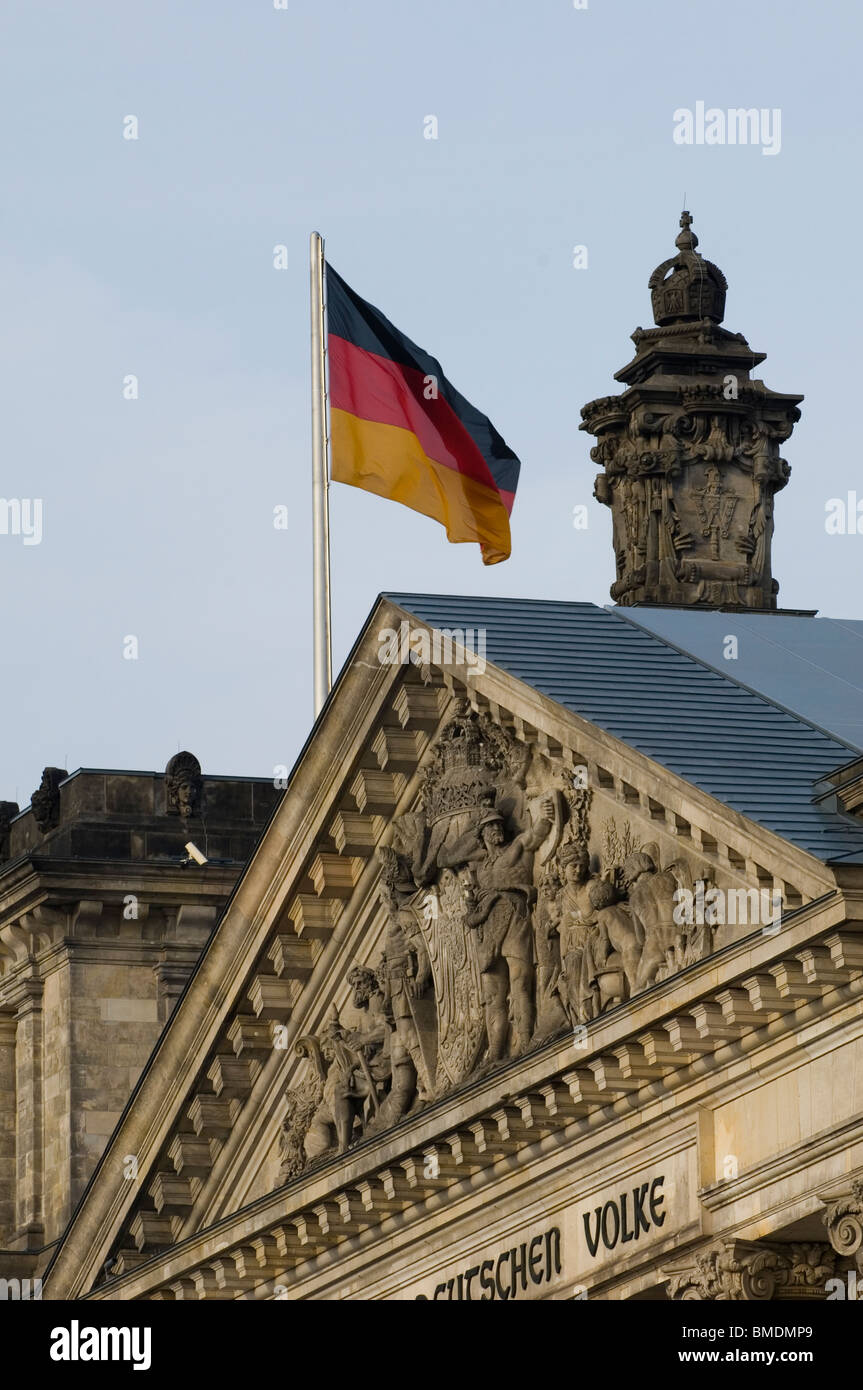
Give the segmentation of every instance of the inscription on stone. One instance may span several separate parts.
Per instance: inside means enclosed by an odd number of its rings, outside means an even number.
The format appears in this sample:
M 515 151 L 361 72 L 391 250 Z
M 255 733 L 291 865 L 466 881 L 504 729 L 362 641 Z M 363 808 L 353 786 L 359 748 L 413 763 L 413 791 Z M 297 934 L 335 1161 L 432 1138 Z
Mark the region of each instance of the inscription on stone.
M 662 1209 L 665 1199 L 662 1190 L 665 1176 L 658 1176 L 651 1182 L 644 1182 L 596 1207 L 593 1214 L 584 1213 L 583 1218 L 585 1236 L 590 1256 L 596 1257 L 601 1242 L 607 1251 L 613 1250 L 617 1245 L 639 1240 L 640 1235 L 664 1224 L 667 1215 Z
M 417 1294 L 416 1301 L 507 1301 L 528 1295 L 535 1296 L 538 1288 L 551 1282 L 561 1271 L 561 1232 L 557 1226 L 536 1235 L 499 1253 L 496 1257 L 483 1260 L 438 1283 L 432 1295 Z

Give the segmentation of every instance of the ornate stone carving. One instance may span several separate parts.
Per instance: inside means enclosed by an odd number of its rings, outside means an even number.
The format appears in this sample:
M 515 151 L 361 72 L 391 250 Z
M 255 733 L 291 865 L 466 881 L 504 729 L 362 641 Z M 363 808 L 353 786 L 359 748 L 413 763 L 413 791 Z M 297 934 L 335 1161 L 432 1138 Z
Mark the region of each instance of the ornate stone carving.
M 410 1019 L 407 990 L 400 986 L 416 985 L 418 976 L 403 936 L 396 945 L 388 942 L 389 958 L 385 955 L 380 973 L 356 964 L 348 974 L 348 981 L 352 988 L 354 1007 L 365 1015 L 366 1023 L 348 1033 L 348 1042 L 358 1057 L 358 1072 L 364 1082 L 372 1081 L 367 1108 L 363 1117 L 363 1132 L 390 1126 L 409 1110 L 417 1095 L 417 1062 L 422 1063 L 422 1056 L 416 1041 L 404 1026 L 399 1034 L 394 1013 L 392 989 L 395 984 L 399 1022 L 405 1024 L 404 1011 Z M 388 987 L 385 993 L 379 974 L 383 974 Z M 395 974 L 399 968 L 404 971 L 403 977 Z
M 416 911 L 416 891 L 407 868 L 390 847 L 381 847 L 378 854 L 382 864 L 381 895 L 388 912 L 388 926 L 378 975 L 395 1034 L 393 1048 L 397 1058 L 408 1057 L 412 1063 L 418 1099 L 424 1102 L 433 1095 L 437 1062 L 437 1043 L 433 1006 L 429 998 L 432 975 L 431 963 L 420 922 L 437 909 L 434 895 L 425 895 L 421 918 Z
M 689 212 L 682 213 L 677 256 L 659 266 L 649 280 L 656 328 L 635 331 L 636 357 L 616 375 L 628 386 L 621 396 L 596 399 L 582 409 L 582 428 L 597 437 L 590 456 L 604 468 L 595 481 L 596 499 L 611 508 L 617 573 L 610 595 L 622 605 L 648 602 L 775 609 L 778 586 L 770 571 L 774 494 L 787 484 L 790 469 L 778 452 L 799 417 L 800 396 L 775 393 L 750 374 L 765 358 L 750 349 L 744 337 L 721 328 L 727 286 L 722 272 L 699 254 Z
M 823 1217 L 831 1247 L 842 1259 L 845 1270 L 854 1269 L 856 1276 L 855 1288 L 857 1301 L 863 1301 L 863 1180 L 858 1179 L 853 1182 L 850 1191 L 828 1200 Z
M 534 1041 L 539 1042 L 560 1032 L 566 1024 L 569 1017 L 561 984 L 562 968 L 560 937 L 563 887 L 558 864 L 555 859 L 544 868 L 539 885 L 534 930 L 534 951 L 536 963 L 536 1024 Z
M 590 874 L 590 855 L 585 843 L 572 839 L 561 848 L 557 860 L 562 883 L 559 932 L 561 969 L 557 990 L 570 1022 L 574 1025 L 585 1022 L 597 1014 L 599 1005 L 597 989 L 593 979 L 591 942 L 596 924 L 595 909 L 590 899 L 590 887 L 601 881 Z
M 418 808 L 392 821 L 389 844 L 379 847 L 379 892 L 386 919 L 382 953 L 375 963 L 354 964 L 347 977 L 360 1021 L 349 1028 L 333 1013 L 319 1036 L 300 1039 L 296 1050 L 312 1059 L 322 1094 L 309 1120 L 303 1151 L 313 1157 L 386 1127 L 477 1074 L 573 1026 L 581 1026 L 711 950 L 711 928 L 677 924 L 675 913 L 678 890 L 693 890 L 690 868 L 683 857 L 661 869 L 656 845 L 638 846 L 628 821 L 605 823 L 602 836 L 590 834 L 591 790 L 575 785 L 564 767 L 462 701 L 440 733 L 420 783 Z M 598 838 L 602 853 L 590 850 Z
M 808 1242 L 804 1243 L 790 1243 L 782 1250 L 788 1261 L 788 1268 L 782 1271 L 778 1283 L 777 1297 L 785 1300 L 798 1299 L 823 1299 L 826 1295 L 826 1281 L 835 1275 L 837 1268 L 837 1253 L 826 1243 Z
M 675 240 L 679 255 L 664 262 L 654 272 L 649 280 L 654 317 L 657 324 L 678 324 L 686 320 L 699 321 L 706 318 L 720 324 L 724 315 L 727 281 L 719 268 L 696 253 L 698 238 L 690 230 L 692 219 L 687 211 L 681 217 L 681 232 Z
M 311 1057 L 321 1091 L 321 1098 L 311 1117 L 304 1141 L 305 1152 L 309 1158 L 316 1158 L 335 1147 L 343 1153 L 355 1137 L 355 1128 L 362 1134 L 363 1122 L 376 1115 L 379 1109 L 379 1095 L 364 1052 L 354 1044 L 349 1031 L 342 1026 L 337 1013 L 334 1009 L 326 1021 L 320 1036 L 307 1035 L 297 1040 L 295 1048 L 298 1055 Z
M 20 813 L 18 803 L 6 801 L 0 801 L 0 863 L 9 857 L 10 847 L 10 829 L 12 819 Z
M 584 844 L 574 841 L 565 844 L 558 857 L 562 879 L 559 937 L 561 969 L 556 988 L 572 1024 L 583 1023 L 708 954 L 712 948 L 712 926 L 702 923 L 678 925 L 680 890 L 694 891 L 687 861 L 678 859 L 660 873 L 652 856 L 646 850 L 630 850 L 621 864 L 613 858 L 602 866 L 602 876 L 590 873 L 590 856 Z M 619 857 L 633 842 L 628 826 L 621 835 L 605 827 L 609 853 Z
M 437 1061 L 434 1088 L 443 1090 L 462 1081 L 474 1070 L 479 1060 L 485 1040 L 482 990 L 475 941 L 467 925 L 468 907 L 465 884 L 451 869 L 443 869 L 438 876 L 437 881 L 423 897 L 421 918 L 433 978 L 437 1015 Z
M 623 888 L 622 870 L 624 862 L 631 853 L 642 847 L 634 838 L 629 822 L 623 822 L 619 828 L 615 818 L 610 818 L 603 824 L 603 843 L 602 858 L 605 874 L 619 889 Z
M 835 1251 L 823 1243 L 748 1242 L 729 1237 L 717 1240 L 704 1250 L 664 1271 L 668 1280 L 668 1297 L 676 1301 L 766 1301 L 774 1299 L 790 1301 L 826 1298 L 826 1282 L 837 1273 L 837 1257 Z
M 43 770 L 40 786 L 31 796 L 31 810 L 38 829 L 44 834 L 57 827 L 60 819 L 60 783 L 68 777 L 68 771 L 54 767 L 47 767 Z
M 633 996 L 639 989 L 639 971 L 644 943 L 641 925 L 628 905 L 620 900 L 613 883 L 596 878 L 589 886 L 588 897 L 593 914 L 593 927 L 585 955 L 586 981 L 595 1015 Z
M 522 831 L 508 839 L 502 814 L 490 810 L 481 819 L 478 827 L 449 849 L 443 864 L 465 872 L 466 927 L 475 932 L 475 952 L 481 980 L 489 1063 L 497 1062 L 506 1055 L 508 1041 L 515 1056 L 524 1051 L 530 1042 L 535 1019 L 531 921 L 531 910 L 536 896 L 533 884 L 533 855 L 549 834 L 554 818 L 551 796 L 547 798 L 538 817 Z
M 682 886 L 670 868 L 660 872 L 650 855 L 642 851 L 636 851 L 628 857 L 623 866 L 623 873 L 630 909 L 643 934 L 639 961 L 636 973 L 635 989 L 639 990 L 679 968 L 685 949 L 681 928 L 674 923 L 677 889 Z
M 167 810 L 177 814 L 186 822 L 199 808 L 202 786 L 201 766 L 197 758 L 188 751 L 181 751 L 174 755 L 167 764 L 165 771 Z
M 789 1268 L 787 1260 L 773 1249 L 756 1242 L 746 1242 L 730 1238 L 717 1241 L 705 1250 L 697 1253 L 691 1266 L 670 1276 L 668 1287 L 668 1298 L 677 1301 L 767 1301 L 773 1298 L 777 1288 L 778 1277 Z
M 286 1107 L 279 1138 L 280 1171 L 279 1176 L 280 1184 L 286 1183 L 301 1173 L 307 1162 L 307 1157 L 304 1145 L 305 1137 L 313 1118 L 321 1103 L 323 1087 L 319 1078 L 316 1074 L 285 1091 Z
M 436 1066 L 436 1033 L 434 1019 L 434 1005 L 429 997 L 432 980 L 431 963 L 415 908 L 409 905 L 400 906 L 399 893 L 404 871 L 393 849 L 382 847 L 382 896 L 389 910 L 389 924 L 377 973 L 393 1028 L 392 1052 L 398 1066 L 407 1058 L 413 1065 L 413 1073 L 418 1099 L 425 1101 L 434 1095 Z M 422 921 L 433 909 L 430 900 L 422 909 Z M 407 890 L 407 897 L 413 898 L 413 884 Z
M 863 1247 L 863 1180 L 854 1180 L 850 1191 L 830 1201 L 824 1214 L 824 1220 L 831 1244 L 838 1253 L 851 1256 Z
M 531 770 L 535 750 L 463 703 L 443 730 L 424 781 L 421 812 L 400 818 L 393 828 L 393 842 L 406 874 L 402 904 L 406 921 L 412 918 L 424 942 L 433 982 L 437 1021 L 435 1092 L 459 1083 L 477 1067 L 484 1049 L 489 1064 L 525 1050 L 533 1036 L 536 1006 L 532 909 L 536 901 L 534 855 L 547 862 L 557 846 L 570 811 L 561 786 L 549 789 L 554 776 L 549 767 Z

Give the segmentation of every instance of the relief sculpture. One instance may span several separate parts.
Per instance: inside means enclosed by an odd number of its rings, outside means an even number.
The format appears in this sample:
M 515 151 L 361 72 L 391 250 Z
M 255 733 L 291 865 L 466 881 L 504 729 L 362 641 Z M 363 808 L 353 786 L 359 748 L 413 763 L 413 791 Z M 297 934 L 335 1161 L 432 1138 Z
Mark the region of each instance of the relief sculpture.
M 391 821 L 387 843 L 379 846 L 379 897 L 385 925 L 377 959 L 352 966 L 345 979 L 351 990 L 352 1027 L 332 1009 L 319 1036 L 305 1036 L 295 1048 L 312 1062 L 312 1093 L 291 1091 L 283 1143 L 283 1171 L 296 1169 L 300 1129 L 303 1159 L 313 1159 L 385 1129 L 464 1083 L 570 1029 L 583 1026 L 711 951 L 711 927 L 680 924 L 675 909 L 681 889 L 692 893 L 693 875 L 685 856 L 661 866 L 657 844 L 640 845 L 627 821 L 592 823 L 590 790 L 538 749 L 461 701 L 439 736 L 422 779 L 417 809 Z

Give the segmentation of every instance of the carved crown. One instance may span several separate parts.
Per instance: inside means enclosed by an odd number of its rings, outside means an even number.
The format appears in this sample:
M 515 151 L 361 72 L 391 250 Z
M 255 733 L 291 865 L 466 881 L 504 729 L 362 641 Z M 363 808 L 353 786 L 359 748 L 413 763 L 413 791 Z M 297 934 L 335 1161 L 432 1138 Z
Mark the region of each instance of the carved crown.
M 649 280 L 654 318 L 657 325 L 662 326 L 688 320 L 709 319 L 718 324 L 724 317 L 727 282 L 721 270 L 697 253 L 698 238 L 691 230 L 692 216 L 684 209 L 680 221 L 681 231 L 675 241 L 678 251 L 678 256 L 665 261 L 654 271 Z
M 443 730 L 435 750 L 435 760 L 427 775 L 424 791 L 425 810 L 430 823 L 457 814 L 488 809 L 493 806 L 496 793 L 494 775 L 500 761 L 497 751 L 491 746 L 480 723 L 480 716 L 463 701 L 454 716 Z

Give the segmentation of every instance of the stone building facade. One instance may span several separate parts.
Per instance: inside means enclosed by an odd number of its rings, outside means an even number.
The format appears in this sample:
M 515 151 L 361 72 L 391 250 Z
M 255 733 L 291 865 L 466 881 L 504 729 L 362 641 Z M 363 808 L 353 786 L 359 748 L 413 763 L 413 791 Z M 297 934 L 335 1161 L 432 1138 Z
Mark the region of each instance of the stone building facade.
M 279 795 L 270 780 L 203 777 L 195 756 L 181 752 L 170 760 L 165 774 L 46 768 L 28 809 L 3 802 L 0 853 L 0 1258 L 21 1274 L 37 1275 L 64 1229 L 197 960 Z M 191 840 L 208 861 L 197 865 L 184 846 Z
M 676 256 L 650 278 L 657 329 L 638 333 L 623 395 L 586 406 L 585 425 L 597 437 L 598 497 L 612 508 L 619 606 L 424 595 L 381 595 L 152 1055 L 44 1272 L 45 1298 L 94 1300 L 803 1300 L 859 1297 L 863 1286 L 863 836 L 859 789 L 863 747 L 822 694 L 863 688 L 845 631 L 821 618 L 778 611 L 770 557 L 773 495 L 789 474 L 777 451 L 796 418 L 800 397 L 778 396 L 749 375 L 761 357 L 721 327 L 726 284 L 721 272 L 700 257 L 685 213 Z M 770 670 L 736 679 L 729 663 L 690 651 L 684 631 L 652 631 L 650 605 L 673 605 L 782 651 L 807 643 L 807 681 L 776 691 Z
M 863 827 L 835 798 L 856 751 L 606 611 L 586 606 L 402 598 L 381 600 L 143 1078 L 46 1277 L 45 1296 L 103 1299 L 795 1299 L 857 1289 L 863 1228 L 863 1126 L 859 1104 L 863 1045 Z M 408 623 L 414 652 L 458 614 L 489 624 L 490 655 L 481 674 L 455 658 L 441 668 L 377 663 L 382 635 Z M 604 711 L 594 722 L 576 709 L 582 679 Z M 568 632 L 576 658 L 562 690 L 561 637 Z M 743 770 L 729 772 L 729 741 L 744 749 Z M 124 1156 L 138 1155 L 138 1180 L 123 1178 Z M 780 763 L 781 805 L 764 770 Z M 650 709 L 645 729 L 631 718 L 639 697 Z

